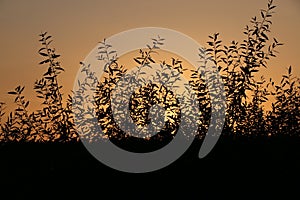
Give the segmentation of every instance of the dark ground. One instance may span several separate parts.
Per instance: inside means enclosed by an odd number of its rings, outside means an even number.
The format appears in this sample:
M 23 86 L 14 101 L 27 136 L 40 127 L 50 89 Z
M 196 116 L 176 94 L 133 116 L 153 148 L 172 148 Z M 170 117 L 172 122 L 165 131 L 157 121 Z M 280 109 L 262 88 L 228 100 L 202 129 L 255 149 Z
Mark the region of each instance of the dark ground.
M 224 199 L 230 198 L 241 199 L 259 199 L 263 197 L 268 199 L 276 197 L 280 199 L 299 199 L 300 193 L 300 138 L 247 139 L 243 138 L 235 139 L 222 137 L 213 150 L 207 157 L 199 160 L 197 156 L 201 143 L 196 140 L 186 153 L 179 159 L 167 167 L 154 172 L 142 174 L 133 174 L 121 172 L 108 168 L 92 157 L 81 143 L 71 144 L 2 144 L 0 148 L 0 169 L 1 173 L 0 188 L 0 199 L 30 199 L 34 197 L 40 199 L 68 199 L 74 197 L 88 199 L 125 199 L 169 199 L 174 196 L 178 199 Z

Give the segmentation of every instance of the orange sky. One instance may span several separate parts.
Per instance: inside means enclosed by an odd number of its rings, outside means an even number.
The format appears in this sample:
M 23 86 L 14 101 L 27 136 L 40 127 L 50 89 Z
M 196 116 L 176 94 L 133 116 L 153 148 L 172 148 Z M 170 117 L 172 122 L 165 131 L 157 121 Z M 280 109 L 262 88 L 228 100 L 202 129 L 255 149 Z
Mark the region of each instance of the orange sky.
M 215 32 L 220 32 L 221 38 L 226 44 L 233 40 L 243 40 L 243 29 L 252 16 L 259 15 L 259 10 L 266 7 L 267 1 L 261 0 L 208 0 L 181 0 L 153 0 L 149 1 L 137 0 L 82 1 L 78 0 L 29 0 L 25 1 L 7 0 L 0 0 L 0 25 L 1 29 L 0 46 L 0 55 L 1 65 L 0 78 L 1 82 L 0 89 L 0 101 L 4 101 L 10 107 L 13 100 L 6 92 L 13 89 L 19 84 L 26 86 L 25 93 L 26 97 L 32 101 L 31 106 L 39 105 L 33 89 L 34 80 L 39 79 L 46 69 L 37 65 L 41 58 L 37 53 L 40 47 L 38 35 L 41 31 L 47 31 L 54 36 L 54 46 L 62 56 L 61 61 L 66 71 L 61 77 L 61 82 L 64 87 L 64 93 L 69 94 L 80 63 L 99 41 L 116 33 L 133 28 L 149 26 L 163 27 L 173 29 L 184 33 L 197 40 L 200 44 L 205 45 L 209 35 Z M 299 56 L 300 38 L 300 0 L 277 0 L 274 4 L 278 6 L 274 16 L 271 36 L 275 37 L 286 45 L 279 47 L 280 54 L 269 63 L 269 68 L 260 72 L 267 77 L 273 77 L 277 82 L 290 64 L 293 66 L 294 74 L 300 77 L 300 61 Z

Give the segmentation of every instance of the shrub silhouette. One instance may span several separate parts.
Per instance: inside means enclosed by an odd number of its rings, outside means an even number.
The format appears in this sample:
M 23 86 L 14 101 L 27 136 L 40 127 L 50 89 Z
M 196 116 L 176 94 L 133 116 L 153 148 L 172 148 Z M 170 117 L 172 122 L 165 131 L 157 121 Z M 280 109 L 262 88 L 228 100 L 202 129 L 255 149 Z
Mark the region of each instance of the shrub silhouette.
M 81 72 L 85 75 L 85 79 L 78 83 L 79 91 L 73 91 L 73 97 L 69 96 L 64 100 L 58 78 L 64 69 L 58 60 L 59 56 L 51 46 L 51 36 L 46 33 L 41 33 L 40 40 L 42 47 L 38 52 L 44 58 L 39 64 L 48 67 L 41 79 L 37 80 L 34 87 L 38 98 L 43 99 L 41 109 L 33 112 L 28 111 L 29 103 L 22 94 L 24 87 L 19 86 L 9 93 L 15 97 L 16 109 L 8 115 L 7 119 L 3 124 L 4 103 L 0 103 L 1 141 L 6 142 L 24 141 L 45 142 L 65 142 L 78 141 L 79 137 L 75 130 L 74 115 L 79 121 L 77 128 L 82 133 L 81 138 L 92 142 L 101 139 L 109 139 L 117 144 L 122 145 L 119 141 L 149 142 L 161 141 L 160 145 L 170 141 L 176 135 L 181 119 L 181 113 L 178 103 L 178 96 L 162 84 L 145 82 L 140 76 L 145 68 L 151 68 L 151 64 L 159 64 L 162 70 L 157 72 L 158 82 L 166 76 L 166 70 L 171 69 L 176 71 L 167 82 L 171 87 L 187 69 L 184 68 L 180 59 L 174 58 L 165 61 L 157 62 L 153 56 L 164 43 L 164 39 L 160 37 L 153 39 L 153 43 L 140 50 L 139 55 L 133 59 L 139 67 L 135 71 L 131 71 L 131 76 L 126 76 L 127 69 L 119 63 L 117 54 L 105 40 L 99 44 L 99 50 L 98 59 L 105 63 L 104 76 L 100 81 L 91 70 L 89 63 L 81 63 Z M 258 81 L 255 75 L 261 67 L 267 67 L 268 60 L 272 57 L 276 57 L 277 47 L 283 44 L 274 39 L 270 41 L 269 36 L 272 16 L 275 8 L 271 0 L 267 3 L 267 9 L 260 12 L 260 17 L 253 17 L 243 33 L 246 38 L 241 42 L 233 41 L 228 45 L 223 44 L 218 33 L 209 36 L 208 47 L 199 49 L 199 59 L 202 64 L 195 70 L 191 70 L 189 82 L 195 96 L 199 103 L 198 130 L 198 137 L 203 139 L 208 129 L 211 116 L 211 102 L 219 91 L 217 88 L 209 93 L 206 78 L 201 72 L 205 71 L 207 60 L 213 61 L 215 65 L 214 71 L 218 70 L 224 83 L 226 99 L 226 118 L 223 133 L 229 136 L 257 137 L 286 136 L 299 136 L 299 99 L 299 78 L 293 76 L 291 65 L 288 69 L 288 73 L 282 76 L 282 80 L 278 86 L 271 79 L 267 82 L 263 76 Z M 111 101 L 114 88 L 124 75 L 128 84 L 123 89 L 140 86 L 131 96 L 129 104 L 130 116 L 137 126 L 143 127 L 159 116 L 151 116 L 150 107 L 157 104 L 165 109 L 165 122 L 161 131 L 155 136 L 151 136 L 140 133 L 141 138 L 134 137 L 129 133 L 124 132 L 116 123 L 112 111 L 112 105 Z M 268 101 L 270 96 L 275 98 L 270 111 L 265 110 L 264 103 Z M 90 95 L 86 94 L 86 89 L 94 89 L 94 93 Z M 99 134 L 98 126 L 102 128 L 103 134 Z M 118 113 L 117 117 L 123 117 L 124 113 Z M 91 116 L 97 115 L 97 121 Z M 83 105 L 87 101 L 91 103 L 87 105 Z M 118 94 L 120 98 L 124 94 Z
M 3 141 L 25 141 L 46 142 L 51 141 L 66 142 L 78 138 L 74 128 L 73 117 L 71 110 L 71 97 L 66 101 L 66 105 L 64 107 L 62 96 L 60 89 L 63 87 L 58 84 L 58 77 L 63 69 L 57 59 L 60 55 L 56 54 L 54 49 L 50 48 L 51 36 L 48 36 L 46 32 L 39 35 L 42 46 L 38 53 L 45 59 L 39 63 L 40 65 L 47 64 L 48 68 L 46 73 L 44 73 L 42 78 L 36 81 L 34 88 L 37 94 L 37 97 L 43 99 L 42 109 L 31 113 L 28 110 L 29 101 L 26 101 L 22 93 L 24 91 L 24 87 L 19 86 L 13 91 L 7 93 L 15 96 L 15 103 L 17 104 L 17 108 L 12 112 L 9 115 L 6 122 L 1 127 L 2 132 L 1 133 Z
M 271 86 L 273 86 L 273 91 L 272 89 L 271 94 L 275 96 L 275 101 L 272 105 L 272 110 L 267 113 L 266 120 L 268 124 L 267 128 L 271 131 L 269 134 L 282 135 L 299 136 L 299 122 L 300 118 L 299 111 L 300 111 L 299 104 L 299 86 L 300 88 L 299 82 L 299 78 L 292 76 L 292 67 L 290 66 L 287 71 L 287 74 L 282 76 L 282 79 L 279 85 L 275 85 L 270 79 Z

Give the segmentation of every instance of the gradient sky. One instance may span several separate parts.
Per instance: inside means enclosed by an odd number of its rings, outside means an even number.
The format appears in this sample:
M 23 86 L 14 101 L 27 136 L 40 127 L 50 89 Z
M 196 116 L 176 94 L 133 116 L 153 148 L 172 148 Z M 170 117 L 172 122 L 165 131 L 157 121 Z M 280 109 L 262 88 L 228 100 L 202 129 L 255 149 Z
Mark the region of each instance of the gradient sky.
M 98 42 L 116 33 L 133 28 L 151 26 L 170 28 L 185 33 L 196 40 L 204 46 L 209 34 L 220 32 L 221 38 L 227 44 L 232 40 L 242 41 L 243 37 L 243 29 L 252 16 L 259 15 L 259 10 L 266 7 L 267 1 L 261 0 L 204 0 L 147 0 L 105 0 L 90 1 L 70 0 L 29 0 L 25 1 L 19 0 L 0 0 L 0 25 L 1 29 L 0 46 L 0 57 L 1 63 L 0 78 L 1 82 L 0 89 L 0 101 L 6 102 L 9 108 L 13 100 L 6 92 L 13 89 L 19 84 L 26 86 L 25 93 L 26 97 L 31 100 L 31 107 L 39 104 L 33 90 L 34 81 L 40 78 L 46 68 L 38 65 L 42 58 L 36 53 L 40 47 L 38 34 L 42 31 L 47 31 L 54 37 L 54 46 L 62 56 L 60 60 L 66 71 L 61 77 L 61 82 L 64 87 L 64 94 L 70 94 L 76 72 L 79 68 L 79 64 Z M 288 66 L 292 64 L 294 74 L 300 77 L 300 56 L 299 52 L 300 42 L 299 36 L 300 28 L 300 0 L 275 0 L 276 12 L 274 16 L 271 36 L 275 37 L 286 45 L 279 47 L 280 54 L 274 59 L 269 62 L 269 68 L 260 72 L 267 78 L 271 77 L 278 82 Z

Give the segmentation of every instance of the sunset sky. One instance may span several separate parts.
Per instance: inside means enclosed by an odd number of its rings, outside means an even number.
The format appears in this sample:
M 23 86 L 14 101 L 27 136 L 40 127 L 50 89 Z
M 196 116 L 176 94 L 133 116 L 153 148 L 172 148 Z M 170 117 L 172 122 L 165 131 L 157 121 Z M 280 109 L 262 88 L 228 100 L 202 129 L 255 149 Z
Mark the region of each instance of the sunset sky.
M 40 78 L 47 68 L 38 65 L 42 58 L 36 53 L 40 47 L 38 34 L 45 31 L 51 34 L 54 40 L 53 45 L 61 56 L 61 61 L 66 71 L 61 77 L 61 81 L 65 94 L 70 94 L 79 64 L 95 46 L 101 40 L 119 32 L 134 28 L 152 26 L 170 28 L 186 34 L 205 46 L 209 35 L 216 32 L 220 32 L 220 38 L 227 44 L 233 40 L 241 41 L 244 37 L 242 33 L 245 26 L 254 15 L 259 16 L 259 10 L 266 7 L 267 1 L 263 0 L 208 0 L 153 0 L 149 1 L 139 0 L 106 0 L 83 1 L 77 0 L 29 0 L 25 1 L 9 0 L 0 0 L 0 25 L 1 29 L 0 46 L 0 55 L 1 65 L 0 78 L 1 82 L 0 89 L 0 100 L 11 106 L 13 99 L 6 93 L 19 85 L 25 85 L 25 96 L 32 101 L 32 106 L 39 105 L 33 89 L 34 81 Z M 281 76 L 289 65 L 293 66 L 294 75 L 300 76 L 300 61 L 299 56 L 300 38 L 300 0 L 278 0 L 273 2 L 277 7 L 272 21 L 271 36 L 276 38 L 285 45 L 278 48 L 280 54 L 269 62 L 269 68 L 260 72 L 267 78 L 271 77 L 279 83 Z

